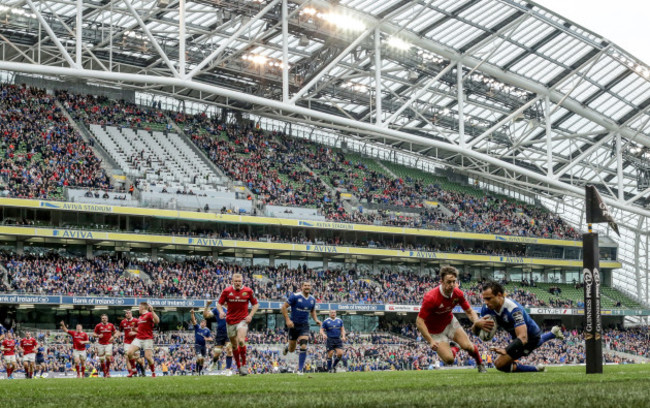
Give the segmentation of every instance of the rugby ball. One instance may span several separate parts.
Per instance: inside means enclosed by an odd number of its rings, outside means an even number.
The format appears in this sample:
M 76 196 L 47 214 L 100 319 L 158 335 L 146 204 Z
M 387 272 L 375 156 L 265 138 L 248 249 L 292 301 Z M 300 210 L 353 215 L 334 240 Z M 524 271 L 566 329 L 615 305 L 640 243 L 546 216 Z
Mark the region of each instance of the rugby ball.
M 486 315 L 487 318 L 491 319 L 494 323 L 494 325 L 492 329 L 488 331 L 482 329 L 479 334 L 479 336 L 480 340 L 485 341 L 491 341 L 494 337 L 497 331 L 498 326 L 494 316 L 490 315 Z

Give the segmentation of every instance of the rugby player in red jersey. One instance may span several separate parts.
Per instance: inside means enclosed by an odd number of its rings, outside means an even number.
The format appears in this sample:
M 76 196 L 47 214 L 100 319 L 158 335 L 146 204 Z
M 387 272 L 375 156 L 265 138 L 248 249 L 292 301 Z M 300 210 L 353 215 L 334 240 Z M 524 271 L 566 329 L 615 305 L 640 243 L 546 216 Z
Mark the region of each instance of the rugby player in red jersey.
M 248 371 L 246 363 L 246 348 L 245 341 L 248 330 L 248 325 L 259 308 L 258 300 L 255 297 L 252 289 L 243 285 L 243 276 L 240 274 L 233 274 L 232 279 L 232 286 L 226 288 L 222 293 L 216 306 L 221 319 L 226 319 L 227 327 L 227 333 L 232 345 L 233 353 L 240 375 L 247 375 Z M 253 306 L 249 314 L 248 308 L 249 302 Z M 227 312 L 222 311 L 225 304 L 227 307 Z
M 3 358 L 7 374 L 7 379 L 13 379 L 12 373 L 16 368 L 16 363 L 15 348 L 17 344 L 16 340 L 13 339 L 13 335 L 11 332 L 7 332 L 1 344 L 1 349 L 3 354 Z
M 155 325 L 159 323 L 160 320 L 157 314 L 153 311 L 153 307 L 144 301 L 139 306 L 139 316 L 135 339 L 132 342 L 127 354 L 127 356 L 130 361 L 131 367 L 135 366 L 135 352 L 142 350 L 152 372 L 152 377 L 156 377 L 153 355 L 153 330 Z
M 38 345 L 36 339 L 32 337 L 30 332 L 26 332 L 26 336 L 20 340 L 19 346 L 22 350 L 23 356 L 23 364 L 25 371 L 25 377 L 29 379 L 33 378 L 33 376 L 35 369 L 35 362 L 36 350 L 35 350 Z
M 426 294 L 416 321 L 417 328 L 428 343 L 433 351 L 436 351 L 441 360 L 447 364 L 453 364 L 460 347 L 450 345 L 451 340 L 455 342 L 471 356 L 475 359 L 479 372 L 486 373 L 487 369 L 483 363 L 477 347 L 471 341 L 452 312 L 455 306 L 460 306 L 473 324 L 479 319 L 477 313 L 473 310 L 465 298 L 463 293 L 458 287 L 458 271 L 452 266 L 443 266 L 440 271 L 441 283 Z
M 128 353 L 130 346 L 135 338 L 138 319 L 134 318 L 131 310 L 125 310 L 125 317 L 120 323 L 120 332 L 123 333 L 124 339 L 123 341 L 124 345 L 124 350 L 125 354 Z M 136 372 L 136 367 L 131 365 L 131 361 L 128 357 L 126 360 L 127 363 L 128 377 L 132 377 Z M 136 359 L 140 359 L 140 354 L 138 350 L 134 355 Z
M 59 322 L 62 330 L 73 338 L 73 356 L 77 373 L 77 377 L 84 378 L 86 357 L 86 344 L 90 343 L 88 334 L 83 332 L 82 325 L 78 324 L 76 326 L 76 331 L 72 331 L 68 329 L 63 321 Z
M 97 352 L 104 377 L 110 377 L 110 366 L 113 356 L 113 345 L 112 343 L 117 334 L 117 330 L 113 324 L 108 322 L 108 317 L 106 314 L 102 314 L 101 319 L 101 323 L 96 324 L 94 331 L 91 336 L 98 338 Z

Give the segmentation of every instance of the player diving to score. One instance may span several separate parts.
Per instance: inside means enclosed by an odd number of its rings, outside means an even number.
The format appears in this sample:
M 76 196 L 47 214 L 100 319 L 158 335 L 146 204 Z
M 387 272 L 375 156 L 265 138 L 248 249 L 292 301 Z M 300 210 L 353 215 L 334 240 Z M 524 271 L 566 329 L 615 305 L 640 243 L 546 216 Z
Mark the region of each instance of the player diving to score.
M 302 376 L 307 354 L 307 347 L 310 335 L 309 322 L 309 317 L 310 313 L 316 324 L 321 325 L 321 321 L 317 317 L 315 309 L 316 302 L 315 298 L 311 295 L 311 283 L 307 281 L 302 283 L 301 292 L 291 294 L 283 305 L 281 310 L 285 318 L 288 334 L 289 342 L 283 351 L 283 355 L 295 351 L 297 342 L 300 345 L 298 367 L 297 374 Z M 291 306 L 291 317 L 288 310 Z
M 459 351 L 459 347 L 450 345 L 451 340 L 455 342 L 475 360 L 480 373 L 486 373 L 487 369 L 483 363 L 477 347 L 471 341 L 452 312 L 455 306 L 460 306 L 473 324 L 480 319 L 465 298 L 463 293 L 458 287 L 458 272 L 455 267 L 445 266 L 440 269 L 441 283 L 426 294 L 416 321 L 416 325 L 423 337 L 429 344 L 432 350 L 436 352 L 442 361 L 448 365 L 453 364 L 456 356 Z
M 541 365 L 535 366 L 524 365 L 516 361 L 520 358 L 527 356 L 546 342 L 556 338 L 563 341 L 564 337 L 560 326 L 554 326 L 550 332 L 542 333 L 540 328 L 519 303 L 505 296 L 503 285 L 496 282 L 489 282 L 484 288 L 482 295 L 485 304 L 482 308 L 481 313 L 482 318 L 473 324 L 472 330 L 477 336 L 481 329 L 488 331 L 494 327 L 495 322 L 485 316 L 490 315 L 494 317 L 497 324 L 509 333 L 513 340 L 506 348 L 494 347 L 490 349 L 499 355 L 495 362 L 495 367 L 501 372 L 536 372 L 545 371 L 545 367 Z

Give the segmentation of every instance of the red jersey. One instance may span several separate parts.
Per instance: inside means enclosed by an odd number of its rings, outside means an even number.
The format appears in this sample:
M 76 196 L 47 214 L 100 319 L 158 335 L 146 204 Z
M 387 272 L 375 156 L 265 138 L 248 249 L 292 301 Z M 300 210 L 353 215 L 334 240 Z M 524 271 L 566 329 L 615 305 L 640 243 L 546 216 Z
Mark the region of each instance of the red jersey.
M 436 334 L 440 333 L 445 329 L 448 324 L 452 322 L 453 316 L 452 311 L 455 306 L 459 306 L 465 311 L 471 308 L 464 296 L 464 293 L 458 288 L 455 287 L 450 297 L 445 297 L 442 292 L 442 288 L 438 286 L 429 291 L 424 298 L 418 317 L 424 319 L 429 333 Z
M 144 340 L 153 339 L 153 331 L 154 325 L 153 314 L 150 312 L 146 312 L 138 318 L 137 324 L 137 331 L 136 338 L 140 340 Z
M 21 339 L 20 344 L 20 346 L 23 350 L 24 355 L 35 353 L 35 348 L 36 348 L 38 344 L 35 338 L 31 337 L 29 338 L 25 338 Z
M 230 286 L 223 291 L 218 302 L 221 305 L 226 305 L 227 310 L 226 315 L 226 323 L 232 325 L 237 324 L 244 320 L 248 314 L 248 304 L 256 305 L 258 302 L 254 295 L 253 290 L 245 286 L 239 290 L 235 290 L 234 287 Z
M 8 356 L 15 355 L 15 348 L 17 343 L 15 339 L 8 340 L 10 339 L 6 339 L 1 342 L 3 349 L 3 355 Z
M 135 339 L 136 335 L 132 334 L 130 331 L 138 325 L 138 319 L 132 318 L 129 320 L 125 318 L 121 321 L 120 326 L 120 331 L 124 332 L 124 344 L 131 344 L 134 339 Z
M 94 333 L 100 337 L 98 341 L 100 345 L 106 345 L 110 344 L 111 338 L 113 334 L 116 331 L 115 326 L 111 323 L 104 324 L 100 323 L 95 326 Z
M 86 345 L 81 343 L 83 341 L 89 341 L 89 337 L 87 333 L 83 332 L 77 332 L 69 330 L 67 333 L 72 336 L 73 340 L 73 349 L 79 351 L 85 351 L 86 349 Z

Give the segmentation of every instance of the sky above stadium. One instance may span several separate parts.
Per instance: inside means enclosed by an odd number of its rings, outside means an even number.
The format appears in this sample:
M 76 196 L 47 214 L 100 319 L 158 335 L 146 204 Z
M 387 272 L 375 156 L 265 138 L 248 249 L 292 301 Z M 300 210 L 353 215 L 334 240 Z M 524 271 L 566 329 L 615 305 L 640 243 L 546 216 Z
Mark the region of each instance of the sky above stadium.
M 648 40 L 650 36 L 650 2 L 645 0 L 535 0 L 539 4 L 580 25 L 610 40 L 648 65 L 650 65 L 650 44 Z

